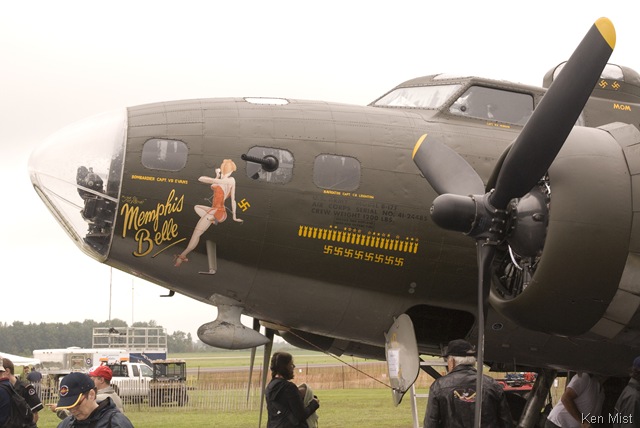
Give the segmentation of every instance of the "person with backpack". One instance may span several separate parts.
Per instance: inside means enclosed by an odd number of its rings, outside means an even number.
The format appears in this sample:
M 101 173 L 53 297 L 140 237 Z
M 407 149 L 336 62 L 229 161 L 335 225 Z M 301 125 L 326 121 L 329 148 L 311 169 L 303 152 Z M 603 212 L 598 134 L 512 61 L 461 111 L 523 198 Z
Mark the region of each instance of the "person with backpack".
M 6 371 L 4 366 L 0 364 L 0 428 L 22 428 L 29 427 L 33 420 L 33 415 L 30 408 L 25 401 L 14 389 L 9 376 L 9 372 Z
M 4 368 L 7 374 L 7 377 L 15 390 L 26 402 L 30 408 L 33 415 L 33 421 L 26 427 L 31 428 L 37 428 L 37 424 L 39 417 L 38 412 L 44 408 L 44 407 L 34 385 L 19 379 L 15 376 L 15 368 L 13 362 L 7 358 L 2 358 L 1 364 Z

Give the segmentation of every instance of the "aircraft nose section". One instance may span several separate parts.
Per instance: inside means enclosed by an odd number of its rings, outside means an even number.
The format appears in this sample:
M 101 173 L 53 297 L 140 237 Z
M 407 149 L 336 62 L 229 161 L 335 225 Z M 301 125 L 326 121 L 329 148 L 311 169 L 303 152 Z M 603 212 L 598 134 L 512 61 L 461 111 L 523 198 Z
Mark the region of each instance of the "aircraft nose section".
M 89 118 L 66 127 L 52 135 L 37 149 L 33 152 L 29 160 L 30 177 L 35 190 L 61 225 L 81 249 L 94 258 L 100 261 L 106 260 L 112 239 L 114 221 L 117 210 L 123 167 L 127 125 L 127 109 L 122 109 Z

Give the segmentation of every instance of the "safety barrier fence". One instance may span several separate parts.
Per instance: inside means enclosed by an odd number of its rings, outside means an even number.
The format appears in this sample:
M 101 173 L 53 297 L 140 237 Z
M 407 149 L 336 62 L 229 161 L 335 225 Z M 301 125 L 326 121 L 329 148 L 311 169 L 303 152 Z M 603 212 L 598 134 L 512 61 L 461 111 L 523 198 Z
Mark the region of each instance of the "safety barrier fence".
M 176 385 L 173 390 L 165 387 L 165 392 L 170 398 L 155 406 L 147 400 L 141 401 L 125 398 L 125 406 L 143 410 L 154 411 L 154 408 L 171 406 L 177 410 L 203 409 L 225 411 L 250 410 L 258 409 L 260 404 L 262 368 L 256 368 L 249 383 L 249 371 L 245 368 L 236 370 L 192 369 L 185 385 Z M 361 363 L 352 367 L 344 365 L 338 366 L 297 366 L 294 381 L 297 385 L 305 383 L 315 391 L 334 389 L 386 388 L 389 382 L 385 363 L 372 362 L 374 363 Z M 180 403 L 176 397 L 180 397 L 185 386 L 188 398 Z M 425 387 L 427 382 L 426 376 L 419 376 L 418 383 Z M 269 374 L 267 381 L 271 380 Z
M 148 384 L 139 387 L 133 384 L 126 385 L 127 391 L 118 391 L 126 408 L 134 408 L 140 411 L 153 411 L 159 408 L 171 407 L 176 410 L 202 409 L 224 411 L 253 410 L 259 408 L 262 388 L 262 367 L 256 367 L 250 379 L 248 367 L 226 369 L 190 368 L 186 383 L 164 384 L 159 390 Z M 350 365 L 313 365 L 296 367 L 294 382 L 299 385 L 305 383 L 315 391 L 338 389 L 390 389 L 386 363 L 382 362 L 361 362 Z M 415 389 L 425 393 L 434 379 L 422 372 L 415 383 Z M 49 403 L 57 401 L 57 396 L 53 393 L 42 401 Z M 444 367 L 433 367 L 442 374 L 446 373 Z M 490 376 L 499 377 L 498 373 L 489 373 Z M 268 373 L 267 383 L 271 380 Z

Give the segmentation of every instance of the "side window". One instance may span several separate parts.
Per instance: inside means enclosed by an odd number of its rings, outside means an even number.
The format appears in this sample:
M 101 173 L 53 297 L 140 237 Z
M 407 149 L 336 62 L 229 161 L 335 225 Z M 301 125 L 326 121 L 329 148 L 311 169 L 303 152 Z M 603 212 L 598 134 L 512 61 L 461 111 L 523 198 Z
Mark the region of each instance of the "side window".
M 246 168 L 247 176 L 251 179 L 281 184 L 288 183 L 292 178 L 294 159 L 292 153 L 286 150 L 257 146 L 252 148 L 247 152 L 247 156 L 254 158 L 263 159 L 266 157 L 273 157 L 278 161 L 276 170 L 270 171 L 267 170 L 259 163 L 248 161 L 246 163 Z
M 459 97 L 449 109 L 450 113 L 461 116 L 464 116 L 486 120 L 496 121 L 524 125 L 532 114 L 534 105 L 532 96 L 528 94 L 478 86 L 472 86 Z
M 112 370 L 113 376 L 116 377 L 128 377 L 127 366 L 126 366 L 118 364 L 117 365 L 113 365 L 109 366 Z
M 352 157 L 342 156 L 327 154 L 322 154 L 317 156 L 314 163 L 313 178 L 315 184 L 319 187 L 324 189 L 346 191 L 353 191 L 359 187 L 361 174 L 361 166 L 359 161 Z
M 146 168 L 163 170 L 168 171 L 179 171 L 186 166 L 188 150 L 187 146 L 184 142 L 177 140 L 158 139 L 154 138 L 146 141 L 143 146 L 142 153 L 142 163 Z
M 132 368 L 133 375 L 134 377 L 138 377 L 140 376 L 140 372 L 139 371 L 138 366 L 134 365 L 130 368 Z
M 141 365 L 140 370 L 141 368 L 142 376 L 145 377 L 153 377 L 153 373 L 152 369 L 145 365 Z

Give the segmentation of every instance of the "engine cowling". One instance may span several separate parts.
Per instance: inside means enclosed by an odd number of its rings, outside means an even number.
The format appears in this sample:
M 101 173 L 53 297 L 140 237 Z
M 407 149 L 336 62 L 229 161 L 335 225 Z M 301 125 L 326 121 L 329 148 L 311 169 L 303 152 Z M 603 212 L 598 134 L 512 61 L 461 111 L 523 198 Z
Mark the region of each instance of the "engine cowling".
M 548 224 L 543 250 L 536 262 L 535 270 L 526 287 L 514 296 L 500 292 L 500 285 L 495 276 L 489 302 L 498 311 L 519 325 L 529 329 L 569 336 L 579 335 L 587 332 L 600 322 L 617 292 L 627 261 L 633 224 L 632 193 L 632 174 L 627 157 L 634 152 L 628 149 L 640 142 L 640 133 L 634 126 L 618 123 L 598 128 L 574 128 L 548 172 L 551 191 Z

